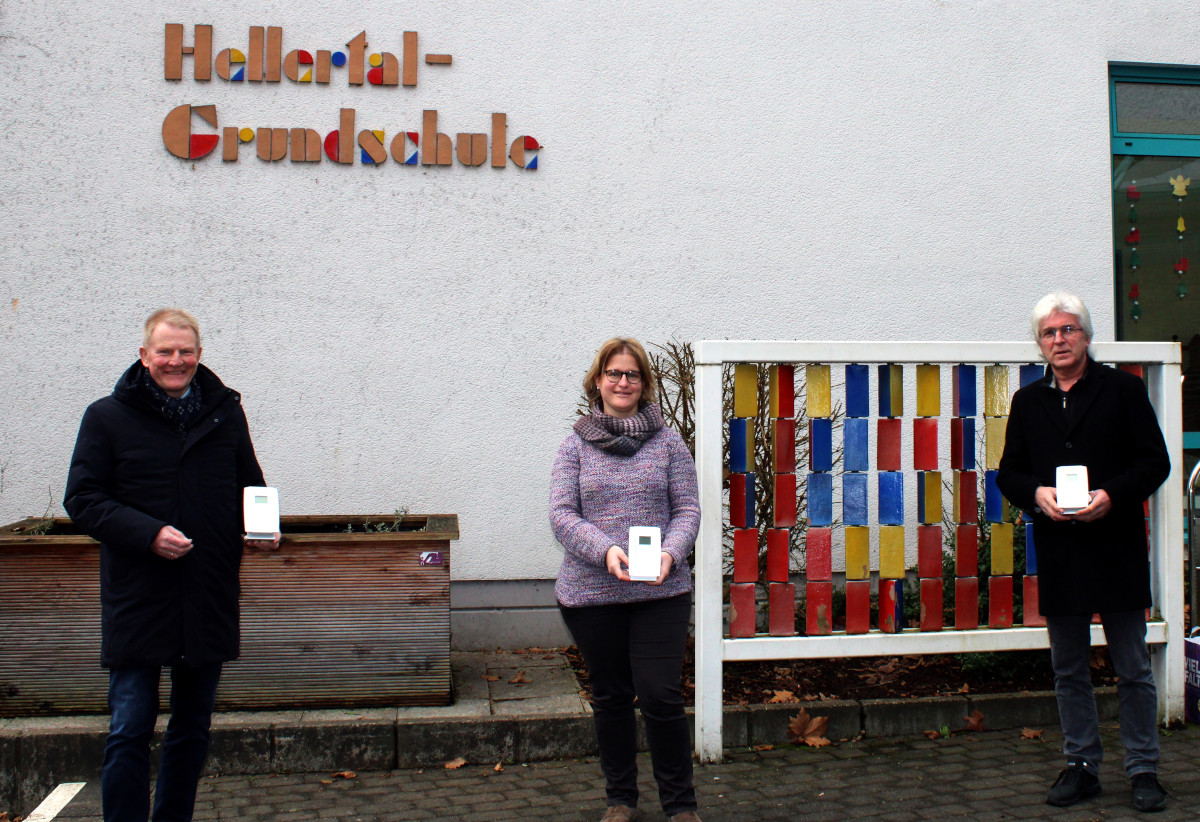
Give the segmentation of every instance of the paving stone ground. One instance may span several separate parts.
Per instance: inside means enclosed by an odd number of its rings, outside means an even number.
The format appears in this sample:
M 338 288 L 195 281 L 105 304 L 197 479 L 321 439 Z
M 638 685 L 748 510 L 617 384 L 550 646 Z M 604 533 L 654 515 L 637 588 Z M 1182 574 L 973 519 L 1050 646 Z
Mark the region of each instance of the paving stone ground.
M 704 822 L 741 822 L 745 820 L 938 820 L 942 819 L 1001 820 L 1052 819 L 1067 822 L 1148 818 L 1163 822 L 1200 819 L 1200 726 L 1162 733 L 1163 753 L 1160 778 L 1171 794 L 1167 811 L 1152 816 L 1138 813 L 1129 805 L 1129 786 L 1120 766 L 1121 748 L 1114 723 L 1103 729 L 1109 758 L 1102 770 L 1103 795 L 1066 810 L 1044 805 L 1045 792 L 1063 764 L 1059 732 L 1047 729 L 1042 740 L 1023 739 L 1019 730 L 956 734 L 948 739 L 907 738 L 867 739 L 821 747 L 730 751 L 723 763 L 696 767 L 696 783 Z M 455 770 L 440 768 L 361 772 L 349 779 L 320 774 L 207 777 L 200 786 L 196 819 L 265 822 L 328 820 L 336 822 L 406 822 L 410 820 L 455 820 L 459 822 L 514 822 L 521 820 L 591 822 L 603 815 L 603 785 L 595 759 L 505 765 L 502 772 L 493 771 L 494 763 L 472 763 Z M 649 774 L 649 758 L 640 758 L 643 820 L 664 821 Z M 98 819 L 98 787 L 91 783 L 59 818 Z

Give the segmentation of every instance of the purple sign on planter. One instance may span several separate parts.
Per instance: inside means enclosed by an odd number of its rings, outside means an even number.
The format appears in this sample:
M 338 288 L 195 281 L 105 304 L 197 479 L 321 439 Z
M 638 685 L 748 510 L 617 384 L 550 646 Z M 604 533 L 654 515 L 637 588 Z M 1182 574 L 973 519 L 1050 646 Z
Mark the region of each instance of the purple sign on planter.
M 439 551 L 427 551 L 421 553 L 419 557 L 419 565 L 424 566 L 435 566 L 439 567 L 443 566 L 443 553 Z
M 1185 642 L 1185 662 L 1186 666 L 1185 687 L 1185 720 L 1195 724 L 1200 724 L 1200 638 L 1187 638 Z

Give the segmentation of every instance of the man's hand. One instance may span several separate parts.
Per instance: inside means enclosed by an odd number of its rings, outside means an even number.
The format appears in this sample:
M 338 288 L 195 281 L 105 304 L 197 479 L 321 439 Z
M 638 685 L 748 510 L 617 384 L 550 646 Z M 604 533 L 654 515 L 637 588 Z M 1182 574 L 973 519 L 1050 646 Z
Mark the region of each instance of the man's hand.
M 163 558 L 170 560 L 178 559 L 188 553 L 193 547 L 192 541 L 181 532 L 172 526 L 166 525 L 161 528 L 151 546 L 152 552 Z
M 280 546 L 281 534 L 276 532 L 273 539 L 269 540 L 259 539 L 244 539 L 244 544 L 247 549 L 253 551 L 273 552 L 278 550 Z
M 1069 521 L 1071 517 L 1065 516 L 1058 504 L 1057 499 L 1056 488 L 1048 486 L 1039 486 L 1035 493 L 1035 500 L 1040 511 L 1054 521 Z
M 608 572 L 613 576 L 622 581 L 631 581 L 627 568 L 629 561 L 626 552 L 617 545 L 613 545 L 608 550 L 606 557 L 606 565 Z
M 655 581 L 645 583 L 656 586 L 661 585 L 669 574 L 673 565 L 673 556 L 664 551 L 661 552 L 660 573 L 658 577 Z
M 1109 496 L 1105 490 L 1102 489 L 1090 492 L 1090 500 L 1089 505 L 1075 513 L 1072 518 L 1079 521 L 1090 522 L 1104 518 L 1111 510 L 1112 504 Z

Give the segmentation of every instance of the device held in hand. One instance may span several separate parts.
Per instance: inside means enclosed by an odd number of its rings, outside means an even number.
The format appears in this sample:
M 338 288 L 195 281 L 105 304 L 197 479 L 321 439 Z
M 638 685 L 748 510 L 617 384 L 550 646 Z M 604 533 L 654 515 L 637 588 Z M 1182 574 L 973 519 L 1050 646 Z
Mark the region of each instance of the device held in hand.
M 278 491 L 275 487 L 264 487 L 246 486 L 244 490 L 243 510 L 244 514 L 245 540 L 257 540 L 274 541 L 280 530 L 280 521 Z
M 1082 465 L 1072 465 L 1070 466 L 1058 466 L 1056 470 L 1056 496 L 1059 508 L 1066 514 L 1073 514 L 1086 507 L 1090 504 L 1091 500 L 1089 488 L 1087 467 Z
M 636 526 L 629 528 L 629 535 L 627 555 L 629 559 L 629 574 L 632 581 L 652 582 L 657 580 L 661 569 L 661 529 L 657 527 Z

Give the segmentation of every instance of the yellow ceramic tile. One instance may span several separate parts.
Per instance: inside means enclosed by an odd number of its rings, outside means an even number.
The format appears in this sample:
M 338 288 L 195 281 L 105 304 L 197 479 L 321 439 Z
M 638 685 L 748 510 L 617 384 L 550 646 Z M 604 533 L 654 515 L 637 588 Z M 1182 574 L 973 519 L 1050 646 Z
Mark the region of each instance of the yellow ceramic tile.
M 1005 444 L 1006 429 L 1008 420 L 1007 415 L 997 417 L 986 417 L 984 421 L 985 425 L 985 470 L 998 469 Z
M 811 418 L 826 418 L 831 416 L 831 387 L 830 366 L 826 364 L 808 364 L 806 368 L 806 408 L 807 416 Z
M 935 417 L 940 415 L 940 367 L 936 365 L 916 365 L 916 415 L 920 417 Z
M 880 526 L 880 565 L 879 574 L 881 579 L 902 579 L 905 575 L 905 553 L 904 526 Z
M 930 471 L 917 474 L 924 483 L 924 517 L 921 524 L 942 524 L 942 473 Z
M 992 523 L 990 527 L 991 547 L 991 575 L 996 576 L 1003 576 L 1012 575 L 1014 571 L 1014 552 L 1013 543 L 1014 527 L 1012 523 Z
M 734 371 L 734 417 L 756 418 L 758 411 L 757 374 L 757 365 L 752 364 L 736 364 Z
M 1008 414 L 1010 398 L 1009 387 L 1009 370 L 1007 366 L 997 365 L 985 366 L 985 392 L 984 415 L 992 417 L 1006 416 Z
M 846 576 L 848 580 L 862 580 L 869 579 L 870 575 L 869 555 L 870 543 L 869 528 L 864 526 L 849 526 L 845 528 Z

